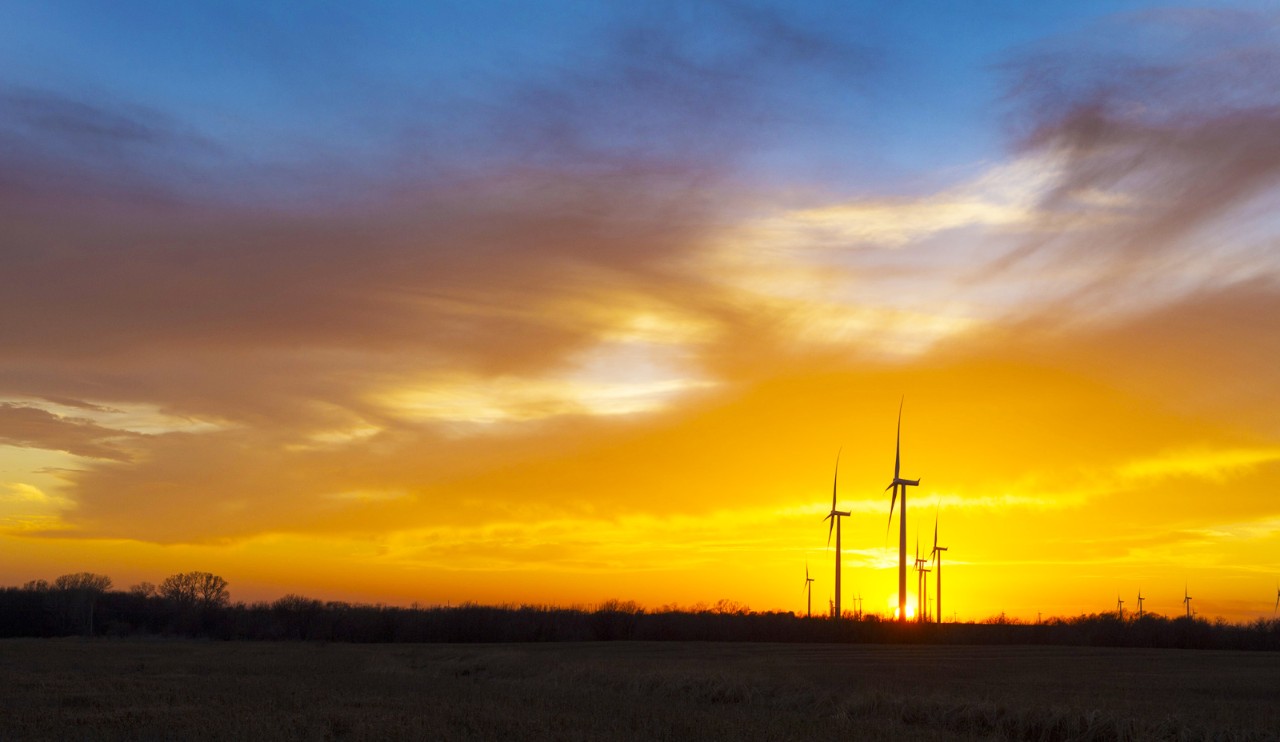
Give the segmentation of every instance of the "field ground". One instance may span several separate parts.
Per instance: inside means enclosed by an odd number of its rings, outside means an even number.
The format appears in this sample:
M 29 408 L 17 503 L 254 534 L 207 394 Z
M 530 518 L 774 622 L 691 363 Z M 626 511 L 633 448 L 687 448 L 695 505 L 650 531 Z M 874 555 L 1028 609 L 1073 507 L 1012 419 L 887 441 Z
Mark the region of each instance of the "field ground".
M 0 739 L 371 739 L 588 740 L 609 739 L 722 740 L 1179 739 L 1280 739 L 1280 653 L 1054 647 L 913 646 L 698 643 L 587 643 L 460 645 L 265 643 L 139 640 L 22 639 L 0 641 Z

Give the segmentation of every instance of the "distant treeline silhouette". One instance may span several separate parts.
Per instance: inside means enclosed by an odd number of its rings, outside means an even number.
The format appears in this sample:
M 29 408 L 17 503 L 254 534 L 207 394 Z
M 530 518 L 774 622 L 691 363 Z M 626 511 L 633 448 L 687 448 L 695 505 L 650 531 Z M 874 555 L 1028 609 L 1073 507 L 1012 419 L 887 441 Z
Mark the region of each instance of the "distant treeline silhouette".
M 144 582 L 125 591 L 111 591 L 111 578 L 87 572 L 0 589 L 0 637 L 52 637 L 80 635 L 197 637 L 222 640 L 321 641 L 368 643 L 419 642 L 710 641 L 961 644 L 1032 644 L 1262 650 L 1280 650 L 1280 621 L 1261 619 L 1245 624 L 1149 614 L 1137 618 L 1105 613 L 1053 619 L 1034 624 L 999 616 L 978 623 L 902 624 L 875 615 L 805 618 L 789 612 L 758 612 L 731 601 L 692 607 L 667 606 L 650 611 L 633 602 L 612 600 L 591 608 L 524 605 L 488 606 L 468 603 L 457 606 L 405 607 L 317 600 L 289 594 L 273 602 L 231 603 L 226 580 L 210 573 L 190 572 L 167 577 L 158 587 Z

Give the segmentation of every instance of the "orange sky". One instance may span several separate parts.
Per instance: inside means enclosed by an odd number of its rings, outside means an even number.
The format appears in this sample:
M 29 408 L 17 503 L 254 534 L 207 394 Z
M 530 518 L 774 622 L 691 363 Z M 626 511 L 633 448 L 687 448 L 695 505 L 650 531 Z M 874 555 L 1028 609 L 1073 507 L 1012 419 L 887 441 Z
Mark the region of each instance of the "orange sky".
M 0 585 L 86 570 L 110 574 L 118 588 L 197 568 L 224 575 L 236 600 L 272 599 L 286 593 L 370 602 L 591 604 L 615 597 L 653 606 L 734 600 L 757 609 L 803 610 L 805 563 L 814 575 L 814 608 L 825 607 L 833 585 L 825 516 L 836 451 L 843 448 L 839 505 L 853 513 L 844 523 L 844 606 L 885 613 L 896 602 L 896 526 L 887 534 L 896 413 L 904 396 L 903 474 L 923 481 L 909 493 L 908 534 L 928 550 L 936 517 L 945 546 L 944 612 L 966 620 L 1003 613 L 1024 618 L 1135 608 L 1139 589 L 1150 612 L 1181 614 L 1184 585 L 1198 614 L 1241 620 L 1271 615 L 1280 579 L 1280 190 L 1279 95 L 1254 81 L 1256 68 L 1280 69 L 1275 47 L 1213 37 L 1180 63 L 1090 70 L 1032 56 L 1008 63 L 1033 94 L 1011 84 L 1010 138 L 1001 159 L 977 161 L 894 191 L 735 175 L 727 152 L 697 157 L 499 161 L 446 181 L 386 184 L 375 199 L 301 213 L 102 183 L 62 161 L 31 160 L 0 186 L 0 242 L 8 256 L 0 302 L 5 352 L 0 371 Z

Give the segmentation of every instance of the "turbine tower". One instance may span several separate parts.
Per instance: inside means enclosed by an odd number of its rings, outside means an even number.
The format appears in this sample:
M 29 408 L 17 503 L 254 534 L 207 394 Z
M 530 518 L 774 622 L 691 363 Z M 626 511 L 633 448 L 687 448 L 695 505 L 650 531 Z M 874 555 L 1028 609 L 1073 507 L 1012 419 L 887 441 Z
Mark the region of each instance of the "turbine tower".
M 918 486 L 920 479 L 910 480 L 902 478 L 900 474 L 900 436 L 903 399 L 900 403 L 895 450 L 894 478 L 886 490 L 892 489 L 893 493 L 887 529 L 891 526 L 892 521 L 893 509 L 899 498 L 899 489 L 901 497 L 900 514 L 899 559 L 898 619 L 901 623 L 906 621 L 906 572 L 907 568 L 905 548 L 906 534 L 906 494 L 908 486 Z
M 806 569 L 805 588 L 807 595 L 807 617 L 811 617 L 811 585 L 815 580 L 810 576 L 809 567 L 806 560 Z
M 1186 616 L 1189 620 L 1191 617 L 1191 610 L 1190 603 L 1193 598 L 1187 594 L 1187 588 L 1184 584 L 1184 598 L 1183 602 L 1185 606 L 1186 610 Z
M 838 451 L 833 482 L 833 490 L 831 510 L 823 520 L 829 520 L 828 546 L 829 546 L 833 529 L 836 540 L 835 567 L 834 596 L 832 611 L 834 618 L 839 619 L 841 615 L 841 537 L 840 518 L 849 516 L 851 511 L 838 511 L 836 505 L 839 461 L 841 452 Z
M 937 622 L 941 623 L 943 615 L 942 608 L 942 583 L 941 574 L 942 552 L 948 551 L 948 547 L 940 547 L 938 544 L 938 518 L 936 514 L 935 521 L 934 543 L 931 555 L 935 562 L 937 572 L 936 577 L 936 614 Z

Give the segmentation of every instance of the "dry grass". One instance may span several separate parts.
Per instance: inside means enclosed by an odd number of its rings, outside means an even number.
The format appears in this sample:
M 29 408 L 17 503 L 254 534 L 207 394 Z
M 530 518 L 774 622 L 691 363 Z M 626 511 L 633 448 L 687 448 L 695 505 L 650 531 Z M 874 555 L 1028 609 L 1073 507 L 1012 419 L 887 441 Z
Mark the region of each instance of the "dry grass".
M 625 643 L 486 645 L 391 645 L 228 643 L 161 641 L 7 640 L 0 643 L 0 739 L 477 739 L 481 740 L 730 739 L 806 740 L 811 739 L 977 740 L 1276 739 L 1280 729 L 1280 659 L 1275 654 L 1086 648 Z

